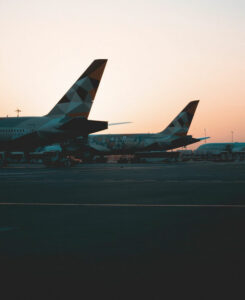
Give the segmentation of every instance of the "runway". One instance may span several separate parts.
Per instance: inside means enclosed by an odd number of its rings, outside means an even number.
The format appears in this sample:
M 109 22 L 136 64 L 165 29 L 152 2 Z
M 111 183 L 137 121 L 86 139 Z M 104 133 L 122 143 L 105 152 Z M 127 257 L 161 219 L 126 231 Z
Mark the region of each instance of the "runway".
M 72 285 L 91 287 L 91 294 L 96 286 L 103 291 L 110 282 L 109 294 L 118 295 L 113 299 L 137 299 L 137 295 L 151 299 L 162 299 L 161 294 L 163 282 L 167 285 L 192 281 L 192 286 L 199 287 L 203 282 L 211 284 L 219 278 L 223 284 L 228 280 L 230 285 L 241 282 L 244 268 L 245 241 L 244 237 L 245 219 L 245 164 L 229 163 L 195 162 L 191 163 L 118 165 L 112 164 L 80 165 L 70 169 L 48 169 L 38 165 L 13 165 L 0 171 L 0 255 L 1 271 L 6 278 L 27 278 L 35 285 L 36 280 L 43 280 L 57 289 L 60 284 L 69 286 L 67 298 Z M 135 287 L 136 294 L 128 295 L 126 286 Z M 142 294 L 142 286 L 149 287 Z
M 122 165 L 112 164 L 80 165 L 74 168 L 68 169 L 48 169 L 38 165 L 23 166 L 19 165 L 9 167 L 0 171 L 0 180 L 1 198 L 0 202 L 9 202 L 16 203 L 20 202 L 31 203 L 58 203 L 117 204 L 193 204 L 244 204 L 245 164 L 199 162 L 197 163 L 161 164 Z

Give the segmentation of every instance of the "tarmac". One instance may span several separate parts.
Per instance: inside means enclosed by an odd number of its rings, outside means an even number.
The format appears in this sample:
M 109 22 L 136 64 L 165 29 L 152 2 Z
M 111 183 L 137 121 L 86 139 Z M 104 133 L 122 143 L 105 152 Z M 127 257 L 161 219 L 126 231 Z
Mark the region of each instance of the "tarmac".
M 232 298 L 244 282 L 245 220 L 245 163 L 185 162 L 187 163 L 151 164 L 83 164 L 70 169 L 51 169 L 38 165 L 11 165 L 0 170 L 0 258 L 1 272 L 7 282 L 14 282 L 18 287 L 22 296 L 25 292 L 35 293 L 35 298 L 53 299 L 58 295 L 70 298 L 72 290 L 81 296 L 85 290 L 90 292 L 86 299 L 104 299 L 105 294 L 107 299 L 163 299 L 164 293 L 170 288 L 172 296 L 181 290 L 184 294 L 192 292 L 199 295 L 198 299 L 206 299 L 211 289 L 215 287 L 217 292 L 224 292 Z M 40 290 L 40 281 L 45 288 Z M 28 289 L 24 283 L 28 282 Z

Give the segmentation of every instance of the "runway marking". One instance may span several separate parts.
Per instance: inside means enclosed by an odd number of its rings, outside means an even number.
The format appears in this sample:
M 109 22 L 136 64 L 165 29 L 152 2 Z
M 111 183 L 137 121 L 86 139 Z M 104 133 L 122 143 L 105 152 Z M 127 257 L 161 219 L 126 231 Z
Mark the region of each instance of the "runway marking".
M 103 203 L 22 203 L 11 203 L 5 202 L 7 203 L 2 202 L 4 203 L 0 203 L 1 206 L 70 206 L 101 207 L 213 207 L 222 208 L 226 207 L 231 208 L 245 208 L 245 204 L 125 204 L 121 203 L 117 204 Z
M 215 184 L 219 185 L 224 184 L 245 184 L 245 180 L 217 180 L 212 179 L 208 180 L 196 180 L 192 179 L 182 180 L 147 179 L 121 179 L 123 180 L 117 179 L 96 179 L 97 184 L 118 184 L 122 185 L 129 184 L 178 184 L 176 183 L 183 184 L 190 184 L 194 185 L 199 184 L 203 185 L 206 184 L 210 184 L 214 185 Z M 2 182 L 9 183 L 15 183 L 17 184 L 26 183 L 27 179 L 29 184 L 31 182 L 34 183 L 42 183 L 45 179 L 45 184 L 58 183 L 59 180 L 56 178 L 51 178 L 53 177 L 47 179 L 42 177 L 35 174 L 29 174 L 26 176 L 22 175 L 18 177 L 6 175 L 3 179 L 0 175 Z M 62 184 L 66 186 L 72 184 L 94 184 L 95 180 L 91 180 L 86 178 L 62 178 L 63 182 Z
M 48 174 L 50 175 L 51 174 L 57 173 L 54 171 L 50 171 L 52 172 L 19 172 L 11 173 L 7 172 L 5 173 L 0 173 L 1 178 L 2 177 L 11 176 L 20 176 L 25 175 L 25 177 L 30 176 L 38 176 Z
M 158 182 L 157 180 L 153 179 L 144 179 L 140 180 L 134 179 L 124 179 L 120 180 L 112 179 L 107 179 L 103 180 L 100 180 L 104 183 L 142 183 L 140 182 L 144 183 L 153 182 Z M 89 182 L 91 182 L 90 180 Z

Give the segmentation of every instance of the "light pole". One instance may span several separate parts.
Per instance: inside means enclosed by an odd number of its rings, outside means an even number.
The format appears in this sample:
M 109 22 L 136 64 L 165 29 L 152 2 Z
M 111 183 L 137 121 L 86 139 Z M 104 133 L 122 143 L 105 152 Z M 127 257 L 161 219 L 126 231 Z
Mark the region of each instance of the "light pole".
M 17 114 L 17 117 L 19 117 L 19 113 L 22 111 L 19 109 L 16 110 Z
M 205 138 L 204 142 L 206 145 L 206 128 L 204 128 L 204 132 Z

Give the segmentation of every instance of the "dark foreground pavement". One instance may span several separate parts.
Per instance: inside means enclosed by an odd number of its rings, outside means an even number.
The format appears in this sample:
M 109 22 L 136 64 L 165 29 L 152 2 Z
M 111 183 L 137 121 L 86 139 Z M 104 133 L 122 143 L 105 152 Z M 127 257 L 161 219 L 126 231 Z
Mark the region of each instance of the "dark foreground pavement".
M 28 296 L 33 299 L 75 299 L 169 299 L 186 298 L 194 295 L 196 299 L 219 298 L 225 296 L 235 299 L 243 298 L 245 240 L 244 236 L 245 222 L 245 164 L 230 163 L 225 164 L 205 163 L 200 162 L 163 165 L 84 165 L 69 170 L 59 169 L 47 169 L 40 166 L 14 166 L 0 170 L 0 270 L 3 280 L 1 285 L 7 287 L 9 299 L 26 299 Z

